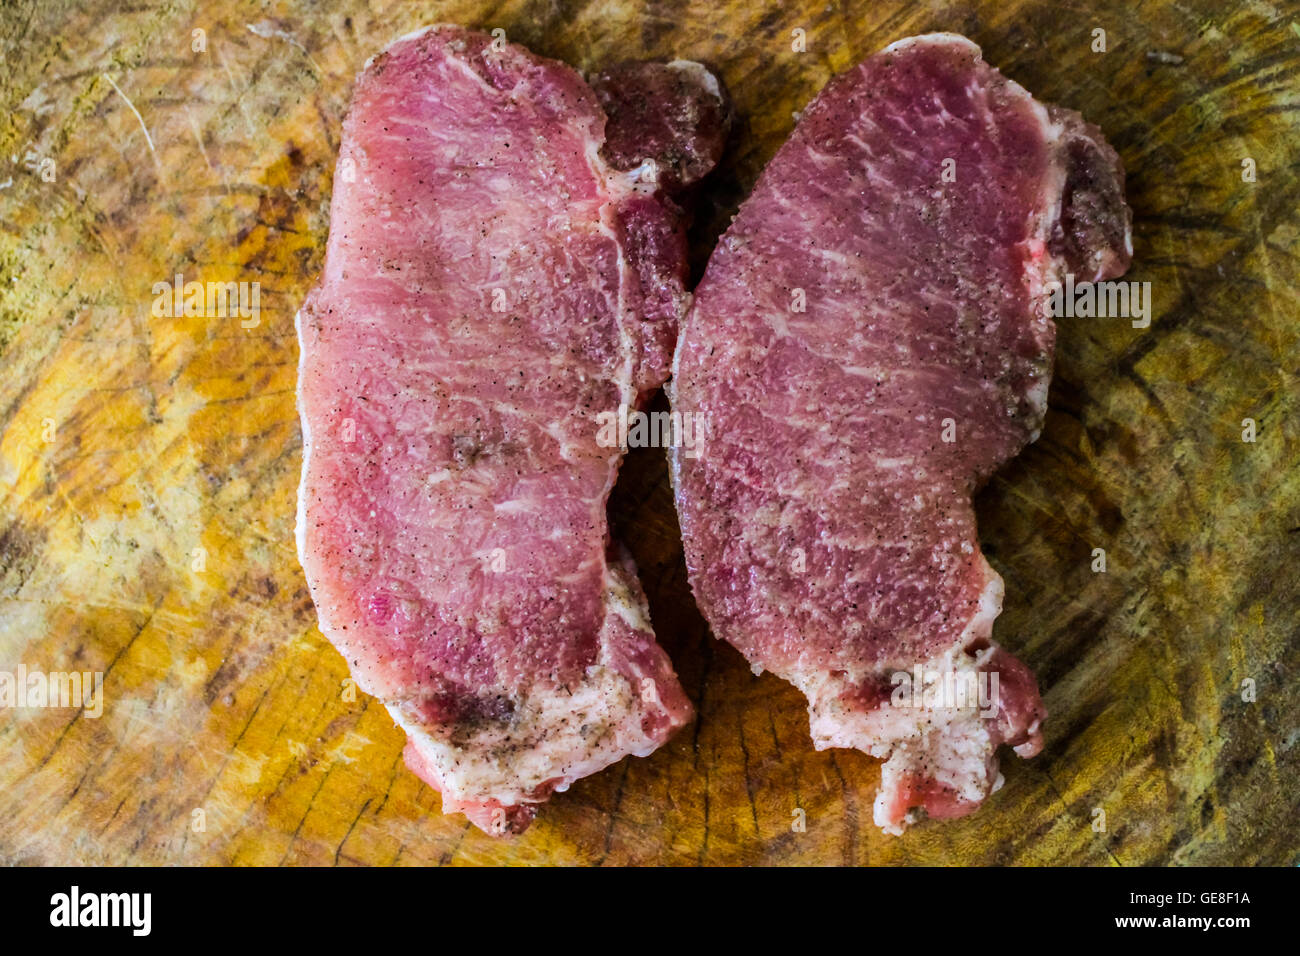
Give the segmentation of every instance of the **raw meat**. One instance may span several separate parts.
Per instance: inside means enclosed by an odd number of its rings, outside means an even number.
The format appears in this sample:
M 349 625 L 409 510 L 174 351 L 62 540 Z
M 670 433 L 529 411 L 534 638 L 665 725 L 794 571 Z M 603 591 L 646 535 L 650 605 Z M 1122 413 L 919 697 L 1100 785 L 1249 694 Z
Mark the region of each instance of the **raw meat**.
M 1055 331 L 1045 308 L 1047 285 L 1066 270 L 1092 281 L 1122 274 L 1132 253 L 1121 163 L 1098 131 L 1071 112 L 1042 105 L 981 60 L 979 48 L 963 37 L 939 33 L 900 41 L 829 84 L 804 113 L 714 252 L 680 338 L 670 390 L 675 412 L 704 417 L 708 438 L 699 457 L 671 456 L 691 586 L 716 636 L 805 692 L 816 747 L 852 747 L 886 759 L 874 814 L 879 826 L 895 833 L 919 814 L 945 818 L 970 812 L 1001 783 L 995 749 L 1005 742 L 1026 758 L 1041 750 L 1044 709 L 1031 671 L 990 639 L 1004 587 L 980 551 L 970 496 L 998 467 L 1036 437 L 1043 424 Z
M 620 88 L 620 74 L 691 99 L 716 98 L 713 112 L 674 101 L 659 104 L 678 119 L 669 154 L 652 145 L 631 156 L 634 133 L 610 121 L 620 155 L 605 159 L 606 117 L 592 89 L 571 68 L 459 27 L 439 26 L 402 38 L 366 65 L 343 129 L 324 272 L 298 316 L 304 458 L 298 517 L 298 549 L 324 633 L 346 658 L 359 687 L 382 700 L 409 737 L 405 757 L 410 768 L 442 793 L 444 812 L 460 812 L 489 833 L 520 832 L 551 793 L 630 754 L 648 755 L 691 718 L 691 707 L 654 635 L 633 566 L 608 541 L 605 508 L 623 452 L 597 443 L 599 413 L 643 401 L 666 377 L 679 320 L 687 306 L 682 212 L 662 191 L 687 185 L 709 169 L 726 129 L 703 125 L 726 114 L 717 82 L 697 64 L 642 64 L 601 78 L 602 88 L 634 103 L 637 92 Z

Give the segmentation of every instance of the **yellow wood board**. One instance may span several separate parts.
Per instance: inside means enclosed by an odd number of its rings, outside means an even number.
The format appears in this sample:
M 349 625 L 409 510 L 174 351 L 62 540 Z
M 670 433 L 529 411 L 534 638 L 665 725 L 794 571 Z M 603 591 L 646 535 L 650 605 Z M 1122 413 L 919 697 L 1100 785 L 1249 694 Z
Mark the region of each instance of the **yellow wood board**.
M 1297 256 L 1300 251 L 1300 6 L 1294 3 L 1147 2 L 1143 4 L 775 2 L 140 3 L 55 1 L 5 4 L 0 17 L 0 670 L 104 671 L 105 707 L 98 720 L 71 709 L 0 709 L 0 863 L 469 864 L 1295 863 L 1300 852 L 1300 579 Z M 346 692 L 347 665 L 320 635 L 292 540 L 301 444 L 294 399 L 297 353 L 292 317 L 322 263 L 335 149 L 353 78 L 365 59 L 398 35 L 437 20 L 491 29 L 585 70 L 627 57 L 690 57 L 712 64 L 731 88 L 741 122 L 694 231 L 696 268 L 801 109 L 829 78 L 896 38 L 940 28 L 962 32 L 1040 99 L 1075 108 L 1103 128 L 1127 165 L 1136 257 L 1129 278 L 1153 283 L 1151 328 L 1114 320 L 1063 320 L 1045 433 L 978 497 L 981 537 L 1008 590 L 996 637 L 1037 671 L 1050 712 L 1044 753 L 1030 762 L 1004 757 L 1005 786 L 974 816 L 886 837 L 870 824 L 879 767 L 859 752 L 814 752 L 801 695 L 710 637 L 689 595 L 661 451 L 632 454 L 610 513 L 641 567 L 656 628 L 699 709 L 699 720 L 649 759 L 628 759 L 556 796 L 522 838 L 495 840 L 440 812 L 440 798 L 401 764 L 403 737 L 376 701 Z M 153 317 L 153 283 L 185 279 L 260 282 L 261 320 Z M 1093 549 L 1106 550 L 1106 572 L 1093 571 Z

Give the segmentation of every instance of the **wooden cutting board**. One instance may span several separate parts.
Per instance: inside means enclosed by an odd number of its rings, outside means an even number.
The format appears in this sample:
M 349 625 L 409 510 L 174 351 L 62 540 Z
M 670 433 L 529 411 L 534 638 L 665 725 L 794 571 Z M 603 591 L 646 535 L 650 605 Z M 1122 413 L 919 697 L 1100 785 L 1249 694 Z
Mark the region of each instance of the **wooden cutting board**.
M 0 709 L 0 863 L 468 864 L 1295 863 L 1300 852 L 1300 475 L 1300 299 L 1296 290 L 1300 249 L 1300 7 L 1295 3 L 1127 2 L 699 2 L 192 3 L 20 0 L 0 10 L 0 670 L 103 671 L 105 706 L 98 720 L 71 709 Z M 1037 671 L 1050 712 L 1044 752 L 1032 761 L 1004 758 L 1005 785 L 975 816 L 886 838 L 870 825 L 878 764 L 856 752 L 814 752 L 801 695 L 710 637 L 690 598 L 661 452 L 632 453 L 611 508 L 615 527 L 638 559 L 656 627 L 700 712 L 697 722 L 649 759 L 628 759 L 555 798 L 521 839 L 495 840 L 440 812 L 439 796 L 402 767 L 402 736 L 379 704 L 348 689 L 346 664 L 320 635 L 292 541 L 301 444 L 294 400 L 297 352 L 292 316 L 321 266 L 334 157 L 353 77 L 365 59 L 399 34 L 438 20 L 492 29 L 585 70 L 627 57 L 691 57 L 713 64 L 733 92 L 741 123 L 694 232 L 697 275 L 716 237 L 803 107 L 830 77 L 896 38 L 941 28 L 965 33 L 1039 98 L 1076 108 L 1103 128 L 1129 168 L 1137 280 L 1151 282 L 1155 311 L 1146 330 L 1121 319 L 1063 319 L 1045 434 L 977 499 L 983 543 L 1008 588 L 995 636 Z M 153 283 L 185 280 L 260 282 L 261 320 L 154 317 Z

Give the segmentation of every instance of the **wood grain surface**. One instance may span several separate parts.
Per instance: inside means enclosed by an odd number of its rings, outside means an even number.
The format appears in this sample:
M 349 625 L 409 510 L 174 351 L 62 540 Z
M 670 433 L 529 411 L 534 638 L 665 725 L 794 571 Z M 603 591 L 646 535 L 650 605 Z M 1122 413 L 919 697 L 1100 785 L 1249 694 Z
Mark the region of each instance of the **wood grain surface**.
M 0 863 L 242 864 L 1160 864 L 1295 863 L 1300 857 L 1300 473 L 1300 330 L 1296 264 L 1300 255 L 1300 5 L 1263 2 L 717 2 L 142 2 L 13 0 L 0 11 L 0 671 L 103 671 L 103 716 L 68 708 L 0 709 Z M 700 713 L 696 722 L 649 759 L 627 759 L 553 799 L 522 838 L 495 840 L 440 812 L 440 797 L 402 766 L 403 737 L 377 702 L 348 690 L 346 664 L 319 633 L 292 539 L 301 442 L 294 401 L 297 353 L 292 317 L 322 263 L 335 150 L 354 75 L 367 57 L 401 33 L 438 20 L 491 29 L 585 70 L 627 57 L 694 57 L 715 66 L 732 90 L 741 122 L 693 233 L 696 274 L 746 191 L 826 79 L 898 37 L 941 28 L 967 33 L 1010 78 L 1101 125 L 1127 165 L 1136 257 L 1129 278 L 1153 284 L 1150 328 L 1119 319 L 1063 319 L 1045 434 L 978 497 L 981 538 L 1008 591 L 995 636 L 1037 671 L 1051 715 L 1041 756 L 1003 759 L 1006 784 L 975 816 L 884 837 L 870 823 L 879 766 L 858 752 L 814 752 L 802 695 L 711 638 L 690 597 L 661 451 L 633 452 L 611 506 L 614 528 L 638 558 L 656 627 Z M 260 282 L 260 324 L 246 329 L 238 317 L 154 317 L 152 286 L 180 273 L 188 280 Z

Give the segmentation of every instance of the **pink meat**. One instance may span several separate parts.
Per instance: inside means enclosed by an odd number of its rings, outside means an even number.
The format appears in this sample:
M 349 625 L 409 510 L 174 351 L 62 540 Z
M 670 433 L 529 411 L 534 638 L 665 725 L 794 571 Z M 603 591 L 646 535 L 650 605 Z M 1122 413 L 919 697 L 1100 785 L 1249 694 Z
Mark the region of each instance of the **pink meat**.
M 598 443 L 599 415 L 625 404 L 633 407 L 666 378 L 678 322 L 687 305 L 682 212 L 662 194 L 652 154 L 634 173 L 617 169 L 602 157 L 607 118 L 591 89 L 571 68 L 458 27 L 438 26 L 401 39 L 366 65 L 343 129 L 324 273 L 300 312 L 300 406 L 305 440 L 297 544 L 323 632 L 346 658 L 359 687 L 382 700 L 408 735 L 409 768 L 442 792 L 444 812 L 461 812 L 489 833 L 520 832 L 551 793 L 630 754 L 648 755 L 691 718 L 692 711 L 664 651 L 656 644 L 632 563 L 610 553 L 605 508 L 623 452 Z M 645 69 L 681 72 L 712 81 L 702 67 L 660 64 Z M 693 145 L 705 152 L 725 130 L 709 129 Z
M 1120 275 L 1131 252 L 1121 164 L 1098 130 L 1068 111 L 1045 107 L 981 60 L 979 48 L 964 38 L 943 33 L 900 41 L 834 81 L 809 106 L 715 250 L 682 331 L 671 390 L 675 412 L 704 417 L 709 437 L 701 454 L 673 453 L 675 489 L 692 588 L 716 635 L 806 693 L 816 747 L 852 747 L 886 759 L 875 816 L 879 826 L 896 833 L 922 809 L 935 818 L 967 814 L 1000 784 L 995 749 L 1006 742 L 1024 757 L 1039 752 L 1044 711 L 1032 672 L 990 640 L 1004 586 L 980 552 L 971 496 L 993 471 L 1038 435 L 1044 418 L 1055 330 L 1045 308 L 1046 284 L 1071 270 L 1081 282 Z M 987 694 L 919 699 L 905 692 L 920 664 L 923 688 L 932 675 Z

